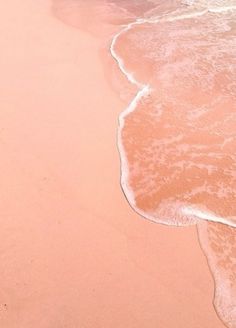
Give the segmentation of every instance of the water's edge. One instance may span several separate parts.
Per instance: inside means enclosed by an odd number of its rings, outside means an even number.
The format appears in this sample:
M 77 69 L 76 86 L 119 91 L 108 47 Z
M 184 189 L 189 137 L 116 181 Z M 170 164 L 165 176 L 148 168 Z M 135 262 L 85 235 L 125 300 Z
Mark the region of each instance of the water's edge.
M 122 130 L 124 126 L 126 117 L 129 113 L 133 112 L 140 101 L 147 96 L 148 96 L 151 90 L 151 86 L 136 80 L 132 73 L 127 70 L 123 61 L 116 52 L 115 48 L 117 40 L 125 33 L 137 25 L 144 24 L 155 24 L 159 22 L 170 22 L 203 16 L 208 13 L 219 13 L 229 11 L 236 10 L 236 6 L 229 6 L 227 7 L 209 8 L 190 13 L 185 13 L 176 16 L 171 15 L 147 19 L 138 19 L 133 22 L 126 25 L 113 37 L 110 47 L 110 52 L 119 67 L 120 71 L 124 74 L 129 82 L 137 87 L 137 93 L 126 109 L 119 115 L 117 138 L 117 145 L 120 157 L 120 167 L 121 173 L 120 181 L 121 187 L 126 198 L 130 205 L 136 213 L 149 220 L 156 222 L 155 217 L 151 216 L 141 210 L 136 206 L 135 199 L 133 192 L 129 185 L 129 172 L 128 163 L 124 147 L 122 141 Z M 215 288 L 212 303 L 214 308 L 219 318 L 224 325 L 225 324 L 215 304 L 216 294 L 216 281 L 214 273 L 211 267 L 211 264 L 202 243 L 199 230 L 199 225 L 203 219 L 203 221 L 209 221 L 230 226 L 236 228 L 236 223 L 218 216 L 213 213 L 204 212 L 200 210 L 185 206 L 185 207 L 181 209 L 183 214 L 197 218 L 196 222 L 193 219 L 193 224 L 196 224 L 197 233 L 200 247 L 203 252 L 213 279 Z M 159 223 L 166 225 L 171 225 L 164 221 L 159 221 Z

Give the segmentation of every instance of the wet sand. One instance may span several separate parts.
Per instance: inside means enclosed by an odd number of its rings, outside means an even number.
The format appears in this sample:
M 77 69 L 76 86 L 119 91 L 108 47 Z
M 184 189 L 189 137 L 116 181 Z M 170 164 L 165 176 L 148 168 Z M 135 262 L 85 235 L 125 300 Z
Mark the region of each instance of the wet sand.
M 52 328 L 67 327 L 100 328 L 121 327 L 134 328 L 179 327 L 224 328 L 212 305 L 214 286 L 205 258 L 199 246 L 195 227 L 177 228 L 161 226 L 144 220 L 131 210 L 120 188 L 120 165 L 116 142 L 118 116 L 125 104 L 116 96 L 107 79 L 101 59 L 101 46 L 99 38 L 62 23 L 51 14 L 51 3 L 46 1 L 36 2 L 32 0 L 20 1 L 16 0 L 1 3 L 1 89 L 0 133 L 1 151 L 0 190 L 1 246 L 0 253 L 1 259 L 0 326 L 6 328 Z

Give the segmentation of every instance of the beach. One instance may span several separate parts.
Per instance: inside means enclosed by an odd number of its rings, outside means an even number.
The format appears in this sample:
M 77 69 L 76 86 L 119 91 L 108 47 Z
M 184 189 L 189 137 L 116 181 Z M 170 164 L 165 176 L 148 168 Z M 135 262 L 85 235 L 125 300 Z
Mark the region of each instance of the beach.
M 0 179 L 1 259 L 0 326 L 4 328 L 111 328 L 151 328 L 162 327 L 221 328 L 225 327 L 213 308 L 214 283 L 206 258 L 199 244 L 196 226 L 176 227 L 156 224 L 144 219 L 130 208 L 120 184 L 120 156 L 117 143 L 118 117 L 127 106 L 133 90 L 122 98 L 115 91 L 113 77 L 118 71 L 116 62 L 112 59 L 109 47 L 112 33 L 118 33 L 119 26 L 101 29 L 98 22 L 90 31 L 87 27 L 90 16 L 78 25 L 70 24 L 69 15 L 55 15 L 57 1 L 10 0 L 0 4 L 1 12 L 1 101 L 0 122 L 1 162 Z M 120 72 L 116 84 L 124 78 Z

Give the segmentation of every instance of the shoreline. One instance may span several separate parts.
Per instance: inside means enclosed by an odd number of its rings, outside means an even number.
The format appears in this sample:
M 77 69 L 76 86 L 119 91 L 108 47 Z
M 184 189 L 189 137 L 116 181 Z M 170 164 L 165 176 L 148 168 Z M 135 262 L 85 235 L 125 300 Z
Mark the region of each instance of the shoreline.
M 1 4 L 2 22 L 6 37 L 2 39 L 2 57 L 1 67 L 4 77 L 3 90 L 4 107 L 1 113 L 2 124 L 1 141 L 3 155 L 1 177 L 2 185 L 1 200 L 2 245 L 1 249 L 2 265 L 1 275 L 2 281 L 1 303 L 6 304 L 0 315 L 0 325 L 6 328 L 49 328 L 57 326 L 96 328 L 143 327 L 154 328 L 158 325 L 168 328 L 190 326 L 194 328 L 224 328 L 212 306 L 213 282 L 204 256 L 199 246 L 195 227 L 178 228 L 161 226 L 144 220 L 131 210 L 120 188 L 120 165 L 116 142 L 117 120 L 124 107 L 124 102 L 116 96 L 106 75 L 112 75 L 112 68 L 108 66 L 104 75 L 104 65 L 108 58 L 100 59 L 101 43 L 98 38 L 61 22 L 50 14 L 51 2 L 37 3 L 32 0 L 27 0 L 23 3 L 17 0 Z

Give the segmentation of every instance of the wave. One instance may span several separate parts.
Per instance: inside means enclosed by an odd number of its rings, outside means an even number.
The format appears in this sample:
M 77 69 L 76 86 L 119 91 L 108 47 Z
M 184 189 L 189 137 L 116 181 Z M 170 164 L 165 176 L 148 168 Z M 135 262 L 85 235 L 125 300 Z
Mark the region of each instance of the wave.
M 213 54 L 209 55 L 206 50 L 207 44 L 200 39 L 201 33 L 207 33 L 209 22 L 213 22 L 213 28 L 220 36 L 226 33 L 233 54 L 234 35 L 230 35 L 230 31 L 236 27 L 229 25 L 236 10 L 236 3 L 227 1 L 182 1 L 183 6 L 161 15 L 153 9 L 140 18 L 124 26 L 112 39 L 110 52 L 128 81 L 137 87 L 136 95 L 130 104 L 119 116 L 118 141 L 121 163 L 121 185 L 130 204 L 135 211 L 145 218 L 158 223 L 178 226 L 197 225 L 201 245 L 214 278 L 216 289 L 214 299 L 215 309 L 227 327 L 236 328 L 236 248 L 236 222 L 234 201 L 235 197 L 235 185 L 226 187 L 235 180 L 236 175 L 235 158 L 229 158 L 235 146 L 235 123 L 234 109 L 230 107 L 235 96 L 235 85 L 231 80 L 235 68 L 232 63 L 232 56 L 227 54 L 227 41 L 221 37 L 220 51 L 226 58 L 218 63 Z M 170 46 L 160 50 L 161 42 L 165 43 L 168 37 L 181 38 L 178 26 L 168 35 L 169 24 L 186 22 L 186 29 L 182 30 L 187 36 L 187 28 L 191 30 L 193 37 L 202 47 L 205 56 L 214 62 L 214 68 L 219 76 L 221 72 L 217 65 L 224 68 L 228 73 L 220 76 L 212 94 L 210 89 L 204 94 L 199 93 L 197 83 L 192 86 L 196 92 L 195 102 L 191 112 L 181 98 L 176 96 L 171 105 L 168 103 L 173 96 L 173 92 L 185 88 L 185 84 L 177 85 L 180 71 L 185 81 L 191 84 L 191 80 L 187 79 L 186 66 L 190 65 L 193 69 L 192 76 L 200 72 L 191 65 L 191 58 L 186 57 L 176 70 L 176 79 L 171 79 L 179 58 L 173 64 L 167 63 L 163 72 L 163 59 L 156 56 L 157 49 L 148 46 L 157 39 L 158 50 L 163 51 L 162 56 L 177 56 Z M 178 119 L 180 126 L 179 132 L 174 135 L 169 135 L 163 130 L 163 124 L 168 125 L 172 118 L 172 114 L 179 115 L 169 108 L 174 103 L 184 107 L 184 114 L 192 117 L 184 123 L 188 125 L 190 147 L 183 131 L 182 120 Z M 202 133 L 204 138 L 210 138 L 207 129 L 196 129 L 195 135 L 191 132 L 199 117 L 199 128 L 202 120 L 208 120 L 209 130 L 213 127 L 217 132 L 211 136 L 212 147 L 196 143 L 197 133 Z M 206 62 L 202 61 L 202 68 L 205 80 L 196 75 L 199 80 L 199 89 L 213 84 Z M 199 179 L 186 177 L 181 182 L 178 175 L 184 167 L 194 176 L 204 171 L 204 183 L 199 186 Z M 176 161 L 172 182 L 168 175 L 168 161 L 171 155 Z M 221 173 L 225 183 L 219 182 L 215 185 L 207 185 L 207 177 L 214 175 L 218 180 Z M 153 42 L 150 36 L 150 26 L 162 26 L 162 34 L 153 37 Z M 132 42 L 147 50 L 143 56 L 141 49 L 132 48 L 133 57 L 129 60 L 127 54 Z M 148 142 L 153 145 L 145 151 L 139 144 L 143 143 L 142 136 L 143 130 L 148 136 Z M 187 161 L 181 161 L 175 154 L 177 146 L 180 154 L 186 153 L 191 148 L 191 157 L 187 157 Z M 153 59 L 160 62 L 154 77 L 150 78 L 147 72 L 153 72 Z M 162 194 L 158 195 L 158 206 L 155 207 L 156 197 L 155 191 L 159 186 L 156 181 L 166 187 L 162 187 Z M 155 129 L 162 131 L 163 140 L 155 141 Z M 218 50 L 218 41 L 211 37 L 212 47 L 216 55 Z M 173 84 L 172 94 L 165 94 L 165 87 L 169 85 L 171 80 Z M 205 104 L 210 100 L 214 108 L 211 113 Z M 209 123 L 215 115 L 219 116 L 217 124 Z M 188 50 L 187 38 L 179 44 Z M 164 122 L 159 118 L 169 111 L 170 114 Z M 159 77 L 162 73 L 167 79 L 166 85 Z M 159 108 L 163 98 L 167 105 L 163 109 Z M 142 59 L 144 68 L 136 71 L 137 65 L 141 66 Z M 203 21 L 198 20 L 205 18 L 202 30 L 198 28 Z M 156 167 L 154 161 L 158 161 L 162 164 Z M 224 166 L 217 170 L 217 163 Z M 167 131 L 173 131 L 173 127 L 169 126 Z M 222 152 L 223 147 L 228 147 L 226 152 Z M 189 202 L 188 199 L 199 200 L 195 202 Z M 180 184 L 187 183 L 188 189 Z M 223 142 L 221 136 L 222 132 L 225 137 Z M 179 196 L 177 188 L 182 189 Z M 169 152 L 163 155 L 167 147 Z M 138 39 L 138 32 L 143 39 Z M 208 204 L 203 204 L 208 197 Z M 224 96 L 225 88 L 228 96 Z M 122 54 L 122 47 L 126 48 Z M 196 56 L 193 50 L 191 55 Z M 142 29 L 147 32 L 142 34 Z M 201 156 L 201 161 L 197 160 Z

